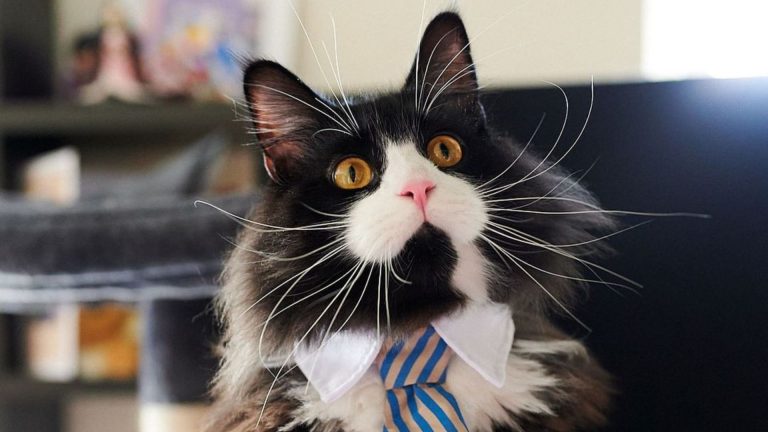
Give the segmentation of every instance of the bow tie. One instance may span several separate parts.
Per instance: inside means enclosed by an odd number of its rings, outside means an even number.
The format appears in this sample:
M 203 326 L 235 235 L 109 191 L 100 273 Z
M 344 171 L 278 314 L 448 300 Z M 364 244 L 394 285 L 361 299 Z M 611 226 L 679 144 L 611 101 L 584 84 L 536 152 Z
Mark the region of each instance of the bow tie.
M 442 431 L 467 432 L 467 427 L 455 398 L 444 386 L 447 371 L 453 352 L 431 325 L 419 331 L 406 340 L 386 344 L 377 361 L 380 374 L 386 390 L 387 405 L 385 409 L 385 419 L 384 432 Z

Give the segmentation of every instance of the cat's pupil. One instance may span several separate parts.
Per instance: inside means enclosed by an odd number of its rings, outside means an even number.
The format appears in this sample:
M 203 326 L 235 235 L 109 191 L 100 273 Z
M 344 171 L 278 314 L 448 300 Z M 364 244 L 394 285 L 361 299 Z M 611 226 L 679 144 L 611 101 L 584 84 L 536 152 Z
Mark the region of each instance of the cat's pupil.
M 355 166 L 350 165 L 348 173 L 350 181 L 353 183 L 357 182 L 356 181 L 356 171 L 354 167 Z
M 439 145 L 439 149 L 444 159 L 449 159 L 450 155 L 450 151 L 447 146 L 443 143 L 441 142 Z

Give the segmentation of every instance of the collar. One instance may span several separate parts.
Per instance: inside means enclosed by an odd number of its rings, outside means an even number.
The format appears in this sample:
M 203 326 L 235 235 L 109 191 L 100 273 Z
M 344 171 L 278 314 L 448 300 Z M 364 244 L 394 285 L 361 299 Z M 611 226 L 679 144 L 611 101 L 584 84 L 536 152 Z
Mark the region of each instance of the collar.
M 497 387 L 503 386 L 506 375 L 506 365 L 513 341 L 515 329 L 511 311 L 508 306 L 492 302 L 478 303 L 473 302 L 455 313 L 435 320 L 432 324 L 436 331 L 458 356 L 488 381 Z M 383 339 L 371 333 L 341 331 L 329 337 L 321 348 L 302 344 L 295 348 L 294 357 L 297 364 L 324 402 L 333 402 L 342 396 L 360 381 L 371 367 L 382 346 Z

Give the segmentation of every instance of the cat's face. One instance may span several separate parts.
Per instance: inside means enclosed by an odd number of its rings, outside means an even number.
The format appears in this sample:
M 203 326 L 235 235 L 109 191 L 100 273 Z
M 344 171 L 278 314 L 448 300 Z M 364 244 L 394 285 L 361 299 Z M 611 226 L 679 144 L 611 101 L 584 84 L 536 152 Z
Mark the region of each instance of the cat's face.
M 270 322 L 274 335 L 295 341 L 304 335 L 312 337 L 330 327 L 407 330 L 462 306 L 466 300 L 507 302 L 531 284 L 520 264 L 503 252 L 527 254 L 524 265 L 547 266 L 553 272 L 568 273 L 571 265 L 557 262 L 554 254 L 530 245 L 536 240 L 587 238 L 586 226 L 561 227 L 551 221 L 527 221 L 520 214 L 500 212 L 505 208 L 528 203 L 498 201 L 516 197 L 539 197 L 560 186 L 570 186 L 571 193 L 582 191 L 554 170 L 523 182 L 512 191 L 502 188 L 547 168 L 509 143 L 492 136 L 487 127 L 465 29 L 457 15 L 448 13 L 438 16 L 428 27 L 406 84 L 399 92 L 345 100 L 319 97 L 287 70 L 272 62 L 262 61 L 252 64 L 246 72 L 245 88 L 257 135 L 265 155 L 265 165 L 272 179 L 256 220 L 269 226 L 263 233 L 243 236 L 242 249 L 254 252 L 248 311 Z M 509 247 L 514 234 L 498 225 L 522 231 L 515 249 Z

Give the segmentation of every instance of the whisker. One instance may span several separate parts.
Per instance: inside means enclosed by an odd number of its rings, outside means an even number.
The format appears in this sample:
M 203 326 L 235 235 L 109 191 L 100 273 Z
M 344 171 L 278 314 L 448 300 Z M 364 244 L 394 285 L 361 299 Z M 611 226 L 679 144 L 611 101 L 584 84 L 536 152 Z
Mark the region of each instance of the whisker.
M 595 275 L 597 279 L 589 279 L 573 276 L 569 276 L 554 272 L 549 271 L 534 265 L 517 256 L 521 263 L 538 271 L 546 274 L 565 279 L 570 280 L 587 283 L 592 283 L 606 286 L 610 289 L 619 294 L 620 294 L 614 287 L 622 288 L 639 295 L 639 291 L 628 285 L 616 282 L 605 281 L 596 274 Z M 592 271 L 593 275 L 594 271 Z
M 310 256 L 318 252 L 326 249 L 344 240 L 343 238 L 338 238 L 310 252 L 305 253 L 301 255 L 292 257 L 281 257 L 270 253 L 249 248 L 238 244 L 225 238 L 223 239 L 236 248 L 262 256 L 268 261 L 283 262 L 287 262 L 299 260 Z
M 356 125 L 356 121 L 354 119 L 345 96 L 342 91 L 343 100 L 339 102 L 339 107 L 344 114 L 348 122 L 353 125 Z M 336 82 L 338 87 L 341 88 L 341 82 L 339 76 L 334 68 L 333 63 L 329 51 L 325 42 L 321 42 L 321 46 L 322 46 L 328 62 L 331 68 L 331 72 Z M 359 126 L 356 128 L 359 129 Z M 335 26 L 334 29 L 335 32 Z
M 419 89 L 419 74 L 420 52 L 420 42 L 422 31 L 424 25 L 424 21 L 426 5 L 426 0 L 423 0 L 420 22 L 419 29 L 417 34 L 416 43 L 415 77 L 414 94 L 415 111 L 420 112 L 419 102 L 420 102 L 418 93 Z
M 300 278 L 302 277 L 318 265 L 334 257 L 344 249 L 344 245 L 343 245 L 336 248 L 321 258 L 311 266 L 279 284 L 261 296 L 240 314 L 240 317 L 254 308 L 270 295 L 296 278 Z
M 312 231 L 338 229 L 348 226 L 348 222 L 327 222 L 297 227 L 284 227 L 261 223 L 244 218 L 227 211 L 213 204 L 200 200 L 196 200 L 194 204 L 196 206 L 200 204 L 210 207 L 235 220 L 243 223 L 242 225 L 255 231 L 262 232 L 275 232 L 298 231 Z M 250 225 L 254 225 L 267 228 L 269 229 L 265 230 L 258 229 L 248 226 Z
M 329 114 L 325 111 L 320 109 L 313 105 L 295 96 L 288 93 L 272 87 L 260 84 L 252 83 L 247 84 L 247 86 L 252 87 L 258 87 L 266 89 L 272 91 L 290 98 L 310 108 L 323 115 L 340 126 L 340 127 L 345 130 L 349 127 L 345 125 L 342 119 L 334 117 Z M 351 132 L 347 131 L 346 134 L 350 136 L 354 136 Z M 319 99 L 315 98 L 315 100 L 322 103 Z M 327 107 L 324 103 L 323 105 Z
M 380 324 L 381 318 L 381 288 L 382 266 L 380 265 L 378 266 L 377 289 L 376 317 L 377 333 L 377 337 L 381 337 L 381 328 Z
M 437 49 L 443 41 L 453 30 L 447 32 L 440 38 L 432 49 L 424 70 L 421 88 L 419 95 L 419 102 L 420 106 L 422 97 L 423 99 L 426 81 L 427 74 L 430 68 L 430 64 Z M 430 87 L 434 85 L 433 83 L 429 83 Z M 426 103 L 427 99 L 423 101 Z
M 332 337 L 338 335 L 345 327 L 354 315 L 362 301 L 364 297 L 373 272 L 374 265 L 372 264 L 368 274 L 368 276 L 361 292 L 360 296 L 344 322 L 339 327 Z M 316 351 L 322 350 L 328 342 L 327 332 Z M 312 375 L 318 359 L 316 356 L 309 374 L 310 376 Z M 329 333 L 332 328 L 332 324 L 335 319 L 335 315 L 328 329 Z M 307 392 L 310 384 L 308 379 L 305 389 L 305 392 Z M 342 302 L 337 310 L 337 314 L 341 310 L 344 300 Z M 365 265 L 361 268 L 361 272 L 365 270 Z M 351 285 L 348 291 L 351 291 L 352 286 Z M 353 284 L 357 281 L 355 280 Z
M 585 131 L 591 117 L 594 106 L 594 76 L 591 81 L 590 92 L 590 103 L 585 121 L 577 137 L 563 155 L 545 169 L 536 174 L 531 176 L 532 172 L 527 176 L 511 184 L 510 187 L 524 183 L 545 173 L 561 163 L 566 158 L 579 142 Z M 558 89 L 562 90 L 558 85 Z M 557 84 L 551 83 L 555 85 Z
M 546 293 L 548 297 L 558 305 L 565 313 L 589 332 L 592 332 L 591 328 L 582 321 L 548 290 L 520 264 L 518 262 L 518 258 L 498 246 L 485 236 L 481 235 L 480 238 L 481 238 L 494 248 L 499 248 L 499 251 L 510 259 L 510 261 L 514 264 L 534 282 L 539 287 Z
M 312 207 L 307 204 L 302 202 L 301 204 L 306 208 L 315 213 L 325 216 L 337 218 L 346 218 L 346 215 L 336 214 L 324 212 L 318 210 Z
M 455 54 L 442 70 L 435 80 L 434 84 L 438 83 L 443 75 L 454 61 L 477 39 L 500 22 L 508 17 L 518 9 L 516 8 L 504 14 L 480 31 L 476 33 L 473 37 L 468 40 L 467 44 L 462 47 L 462 49 Z M 429 101 L 434 87 L 431 87 L 429 93 L 427 94 L 426 101 Z M 444 36 L 440 40 L 435 46 L 439 45 L 443 38 L 444 38 L 454 30 L 451 30 Z M 426 77 L 426 70 L 425 75 Z
M 547 153 L 535 167 L 520 180 L 514 182 L 501 188 L 500 191 L 505 191 L 527 180 L 526 179 L 542 167 L 551 156 L 560 143 L 568 122 L 570 110 L 570 103 L 566 92 L 559 86 L 557 84 L 551 83 L 553 85 L 558 89 L 563 97 L 565 113 L 563 122 L 553 145 L 552 145 Z
M 278 370 L 266 394 L 256 425 L 257 429 L 261 421 L 265 412 L 266 406 L 272 391 L 277 381 L 281 376 L 281 374 L 290 360 L 294 355 L 300 345 L 307 337 L 322 319 L 323 317 L 330 309 L 335 301 L 343 291 L 340 290 L 334 298 L 329 303 L 326 307 L 312 324 L 305 334 L 297 341 L 294 348 L 288 355 Z
M 351 120 L 358 130 L 360 129 L 359 124 L 352 111 L 347 97 L 343 88 L 343 82 L 340 71 L 338 49 L 337 34 L 336 27 L 336 23 L 334 18 L 331 14 L 331 19 L 333 31 L 334 43 L 334 51 L 336 67 L 336 75 L 339 88 L 341 94 L 344 102 L 346 104 L 346 108 Z
M 546 117 L 546 113 L 543 113 L 534 131 L 524 147 L 509 166 L 496 176 L 490 180 L 484 183 L 479 186 L 475 187 L 475 190 L 482 191 L 484 187 L 492 183 L 505 174 L 514 166 L 523 155 L 531 144 L 535 138 L 541 127 Z M 489 196 L 494 194 L 487 194 L 481 193 L 481 196 Z
M 711 215 L 705 214 L 679 212 L 667 213 L 658 213 L 642 212 L 615 210 L 585 210 L 563 211 L 544 211 L 515 209 L 489 208 L 488 211 L 523 213 L 546 215 L 568 215 L 591 214 L 606 214 L 630 216 L 663 217 L 686 217 L 707 219 L 711 218 Z
M 292 303 L 274 314 L 271 319 L 273 319 L 278 316 L 290 309 L 300 304 L 325 291 L 333 286 L 346 277 L 355 270 L 354 265 L 353 267 L 341 275 L 340 277 L 318 289 L 313 290 L 312 292 L 297 300 Z M 259 327 L 266 325 L 266 321 L 259 325 Z M 333 291 L 334 295 L 338 289 Z
M 607 273 L 639 288 L 642 288 L 642 285 L 628 278 L 590 261 L 578 257 L 574 255 L 552 246 L 543 240 L 539 238 L 510 227 L 503 226 L 503 233 L 487 226 L 486 229 L 511 240 L 538 247 L 543 249 L 568 258 L 578 262 L 587 267 L 591 266 Z
M 289 0 L 288 3 L 301 27 L 319 70 L 334 99 L 340 107 L 342 105 L 332 87 L 323 67 L 322 66 L 313 43 L 312 42 L 305 25 L 292 2 Z M 337 111 L 332 110 L 337 117 L 342 118 Z M 350 136 L 354 135 L 349 130 Z
M 338 132 L 343 134 L 347 134 L 346 131 L 335 128 L 323 128 L 325 129 L 321 129 L 313 133 L 312 138 L 314 138 L 319 134 L 323 132 Z
M 389 334 L 391 331 L 390 308 L 389 299 L 389 269 L 384 273 L 385 277 L 385 309 L 386 313 L 387 331 Z M 386 265 L 388 266 L 390 265 L 389 260 L 387 260 Z

